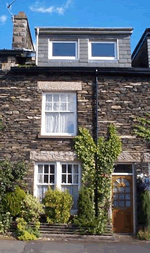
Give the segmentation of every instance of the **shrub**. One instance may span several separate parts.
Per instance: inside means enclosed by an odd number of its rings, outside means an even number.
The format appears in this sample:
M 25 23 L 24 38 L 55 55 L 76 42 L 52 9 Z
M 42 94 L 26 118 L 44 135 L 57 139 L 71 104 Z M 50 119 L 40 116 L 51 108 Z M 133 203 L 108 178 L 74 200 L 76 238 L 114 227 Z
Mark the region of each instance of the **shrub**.
M 4 234 L 8 232 L 11 225 L 12 219 L 12 218 L 9 212 L 5 212 L 7 213 L 1 213 L 0 216 L 0 233 Z
M 144 211 L 145 224 L 148 230 L 150 231 L 150 194 L 148 190 L 146 190 L 142 195 L 143 200 L 142 203 L 143 201 L 142 205 L 143 213 Z
M 82 222 L 83 224 L 89 222 L 93 220 L 95 216 L 94 205 L 93 197 L 90 190 L 88 188 L 84 187 L 82 187 L 79 192 L 78 205 L 78 217 Z
M 150 231 L 146 229 L 144 230 L 139 230 L 137 234 L 138 239 L 143 240 L 150 240 Z
M 78 214 L 74 222 L 75 224 L 79 226 L 79 229 L 80 233 L 93 234 L 102 234 L 105 230 L 106 226 L 106 222 L 104 222 L 104 216 L 105 216 L 107 220 L 107 215 L 105 215 L 105 213 L 106 212 L 101 213 L 98 217 L 95 217 L 94 202 L 93 198 L 94 198 L 93 194 L 89 188 L 83 187 L 82 187 L 79 192 L 78 205 Z
M 20 214 L 21 210 L 21 204 L 23 199 L 25 198 L 26 194 L 24 191 L 25 190 L 20 189 L 19 185 L 18 187 L 17 185 L 14 192 L 10 192 L 6 193 L 5 200 L 3 200 L 3 201 L 5 205 L 6 210 L 10 212 L 11 216 L 16 216 Z
M 21 212 L 20 212 L 22 219 L 23 217 L 25 221 L 30 222 L 34 222 L 34 223 L 38 221 L 39 221 L 40 215 L 44 213 L 43 206 L 39 201 L 39 200 L 30 194 L 26 194 L 25 198 L 22 201 L 21 208 Z
M 22 218 L 18 218 L 16 219 L 17 223 L 17 236 L 19 240 L 24 240 L 26 241 L 31 240 L 36 240 L 37 238 L 37 228 L 32 227 L 28 225 L 26 221 Z
M 45 211 L 48 224 L 49 223 L 67 223 L 69 219 L 70 215 L 70 210 L 72 206 L 72 197 L 67 190 L 63 192 L 57 189 L 55 190 L 53 190 L 49 187 L 48 191 L 46 192 L 45 197 L 43 201 L 45 205 Z

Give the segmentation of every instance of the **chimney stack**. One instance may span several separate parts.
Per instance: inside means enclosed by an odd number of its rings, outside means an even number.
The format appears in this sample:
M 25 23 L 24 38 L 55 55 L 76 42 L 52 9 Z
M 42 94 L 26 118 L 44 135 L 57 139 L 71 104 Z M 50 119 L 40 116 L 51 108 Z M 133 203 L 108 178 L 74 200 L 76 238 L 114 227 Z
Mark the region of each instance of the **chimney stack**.
M 13 34 L 12 49 L 26 49 L 34 51 L 34 48 L 30 31 L 28 20 L 26 14 L 23 12 L 19 12 L 18 15 L 14 15 L 13 18 Z

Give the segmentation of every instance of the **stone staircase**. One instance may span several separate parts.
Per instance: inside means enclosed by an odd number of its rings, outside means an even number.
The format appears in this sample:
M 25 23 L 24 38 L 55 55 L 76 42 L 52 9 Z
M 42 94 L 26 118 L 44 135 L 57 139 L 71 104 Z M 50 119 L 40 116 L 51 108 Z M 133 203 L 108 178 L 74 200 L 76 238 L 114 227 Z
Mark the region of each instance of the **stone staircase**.
M 79 227 L 73 224 L 53 224 L 53 225 L 46 223 L 41 223 L 39 230 L 42 237 L 49 237 L 53 235 L 60 235 L 58 234 L 65 235 L 88 235 L 90 234 L 87 229 L 83 227 L 81 232 L 79 228 Z M 113 234 L 112 231 L 112 225 L 107 225 L 107 227 L 105 233 L 104 232 L 103 236 L 111 236 Z M 10 230 L 11 232 L 15 232 L 16 228 L 16 222 L 13 222 L 11 227 Z M 33 223 L 30 223 L 31 226 L 33 226 Z

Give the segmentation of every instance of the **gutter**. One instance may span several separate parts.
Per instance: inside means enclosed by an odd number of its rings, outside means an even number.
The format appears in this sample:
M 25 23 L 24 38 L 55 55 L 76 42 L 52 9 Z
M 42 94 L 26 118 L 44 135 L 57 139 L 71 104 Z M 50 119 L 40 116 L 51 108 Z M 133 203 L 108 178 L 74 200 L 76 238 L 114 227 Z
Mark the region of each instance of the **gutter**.
M 72 73 L 79 74 L 94 75 L 95 77 L 95 67 L 42 67 L 37 66 L 33 67 L 19 67 L 21 68 L 16 67 L 12 67 L 11 69 L 11 73 L 18 74 L 24 74 L 24 73 L 29 75 L 36 74 L 47 74 L 51 75 L 56 73 L 68 75 L 69 74 L 74 74 Z M 136 68 L 132 67 L 128 68 L 110 67 L 97 67 L 99 77 L 101 74 L 102 76 L 107 75 L 111 75 L 117 76 L 115 75 L 124 76 L 150 76 L 150 68 Z

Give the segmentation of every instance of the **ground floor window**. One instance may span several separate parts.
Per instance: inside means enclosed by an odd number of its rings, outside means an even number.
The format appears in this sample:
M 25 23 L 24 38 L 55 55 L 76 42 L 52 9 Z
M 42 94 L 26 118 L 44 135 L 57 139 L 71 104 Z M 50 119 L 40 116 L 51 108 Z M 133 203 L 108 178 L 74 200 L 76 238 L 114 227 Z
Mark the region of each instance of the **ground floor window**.
M 77 203 L 79 190 L 80 186 L 81 176 L 81 171 L 80 164 L 76 163 L 67 163 L 55 162 L 53 163 L 39 163 L 35 164 L 34 183 L 34 194 L 41 202 L 45 194 L 45 193 L 50 185 L 52 189 L 53 189 L 57 188 L 62 190 L 63 191 L 67 189 L 69 192 L 73 197 L 73 204 L 72 209 L 75 210 L 77 209 Z

